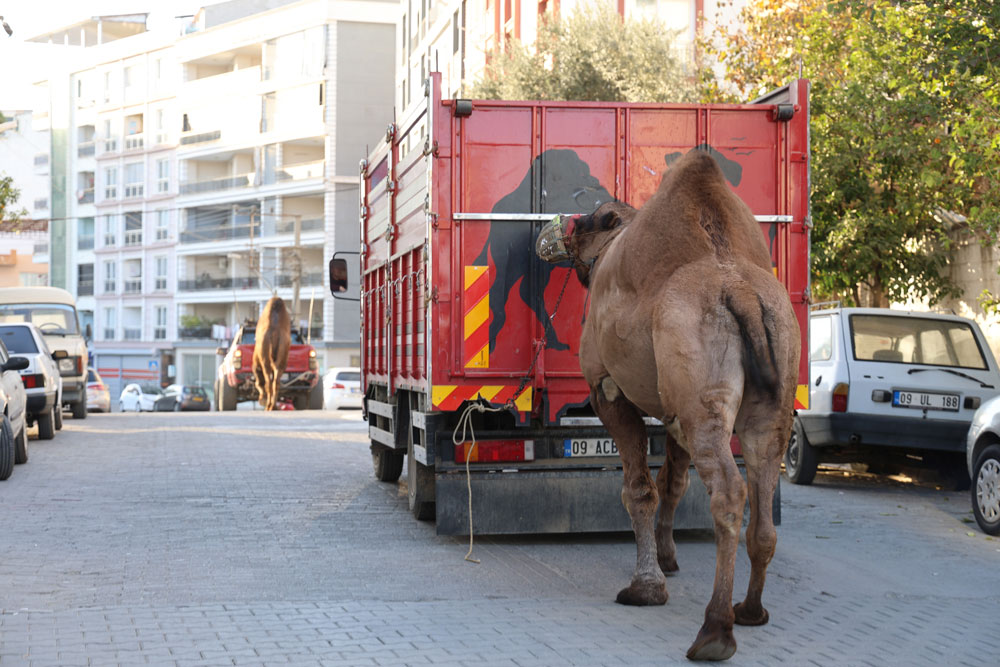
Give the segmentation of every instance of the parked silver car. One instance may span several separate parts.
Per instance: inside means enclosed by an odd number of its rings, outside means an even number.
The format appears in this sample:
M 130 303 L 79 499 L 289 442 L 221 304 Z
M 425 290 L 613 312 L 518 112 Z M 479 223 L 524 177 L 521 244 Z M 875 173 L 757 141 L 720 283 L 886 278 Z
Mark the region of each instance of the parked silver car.
M 59 360 L 67 358 L 67 354 L 63 349 L 54 355 L 38 328 L 33 323 L 24 322 L 11 324 L 0 324 L 0 337 L 11 354 L 26 358 L 29 362 L 28 367 L 21 371 L 21 378 L 27 394 L 27 411 L 29 424 L 38 424 L 38 439 L 46 440 L 54 438 L 56 432 L 62 428 L 62 395 L 63 381 L 58 364 Z
M 28 366 L 28 360 L 21 357 L 11 357 L 0 339 L 0 414 L 2 418 L 0 425 L 0 480 L 5 480 L 11 475 L 14 463 L 26 463 L 28 458 L 28 448 L 26 410 L 27 398 L 19 372 Z
M 984 532 L 991 535 L 1000 535 L 1000 396 L 987 401 L 976 411 L 968 433 L 966 444 L 966 460 L 971 481 L 971 499 L 973 510 L 977 523 Z

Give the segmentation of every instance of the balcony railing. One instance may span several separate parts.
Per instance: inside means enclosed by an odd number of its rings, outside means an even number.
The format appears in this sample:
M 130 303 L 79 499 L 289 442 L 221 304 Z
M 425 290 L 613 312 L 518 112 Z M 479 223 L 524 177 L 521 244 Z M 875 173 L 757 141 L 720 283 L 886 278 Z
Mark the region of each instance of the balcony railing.
M 103 336 L 104 340 L 115 340 L 115 328 L 103 328 Z
M 199 243 L 224 240 L 245 239 L 250 237 L 250 227 L 248 223 L 239 225 L 210 226 L 202 227 L 190 227 L 180 233 L 180 244 Z M 260 236 L 259 224 L 254 224 L 254 236 Z
M 125 151 L 141 150 L 144 145 L 144 135 L 140 132 L 139 134 L 125 135 L 124 146 Z
M 127 246 L 142 245 L 143 233 L 141 229 L 138 230 L 127 230 L 124 235 L 124 245 Z
M 95 141 L 88 141 L 86 142 L 81 142 L 78 146 L 78 157 L 89 157 L 95 155 Z
M 138 279 L 124 280 L 124 293 L 129 294 L 133 294 L 140 293 L 142 289 L 142 282 L 141 278 Z
M 191 181 L 180 184 L 180 195 L 220 191 L 225 190 L 249 187 L 253 185 L 255 180 L 255 173 L 249 173 L 232 177 L 228 177 L 208 180 L 204 181 Z
M 94 188 L 87 188 L 89 189 L 84 189 L 78 192 L 78 203 L 83 204 L 88 204 L 94 202 Z
M 141 340 L 142 334 L 141 328 L 125 327 L 123 330 L 123 336 L 124 340 L 129 341 L 134 341 Z
M 105 187 L 104 199 L 117 199 L 117 186 L 111 185 Z
M 144 192 L 144 184 L 126 184 L 124 187 L 124 198 L 132 198 L 141 197 Z
M 118 141 L 116 137 L 106 138 L 103 141 L 103 152 L 116 152 L 118 149 Z
M 304 287 L 313 286 L 323 286 L 323 273 L 310 273 L 301 275 L 301 281 L 300 286 Z M 277 280 L 277 287 L 285 288 L 294 286 L 294 280 L 293 276 L 286 274 L 280 274 Z
M 90 296 L 94 294 L 94 284 L 93 280 L 79 280 L 77 284 L 77 294 L 80 296 Z
M 114 280 L 104 280 L 104 293 L 109 294 L 114 294 L 117 288 L 116 281 Z
M 221 129 L 212 131 L 194 134 L 192 133 L 185 133 L 181 135 L 180 142 L 181 145 L 188 145 L 218 140 L 221 136 Z
M 289 165 L 285 165 L 277 172 L 276 177 L 277 181 L 300 180 L 316 178 L 322 178 L 324 175 L 325 160 L 320 160 L 314 162 Z
M 200 327 L 182 327 L 178 329 L 178 334 L 181 339 L 212 339 L 212 326 Z
M 111 233 L 106 233 L 103 238 L 103 247 L 114 247 L 117 243 L 117 238 L 115 234 Z
M 95 245 L 95 239 L 93 235 L 82 236 L 78 237 L 78 250 L 86 250 L 93 249 Z
M 260 281 L 257 277 L 240 277 L 236 278 L 226 277 L 219 278 L 209 277 L 196 278 L 196 279 L 178 280 L 178 291 L 197 291 L 231 289 L 258 289 Z
M 325 221 L 321 218 L 305 219 L 301 221 L 301 232 L 319 231 L 323 231 L 325 227 Z M 294 233 L 294 221 L 288 220 L 283 220 L 275 224 L 275 233 L 279 234 Z

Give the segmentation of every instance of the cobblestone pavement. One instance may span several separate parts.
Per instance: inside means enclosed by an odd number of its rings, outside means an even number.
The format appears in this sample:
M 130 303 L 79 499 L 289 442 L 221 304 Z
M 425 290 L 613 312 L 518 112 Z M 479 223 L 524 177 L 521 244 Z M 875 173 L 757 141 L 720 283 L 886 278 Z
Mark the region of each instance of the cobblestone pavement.
M 667 581 L 671 600 L 663 607 L 633 608 L 613 604 L 615 594 L 629 579 L 636 551 L 629 535 L 478 538 L 474 549 L 481 565 L 464 562 L 468 539 L 435 536 L 432 524 L 415 522 L 407 510 L 405 476 L 398 485 L 375 482 L 359 413 L 96 414 L 82 422 L 68 419 L 55 441 L 31 441 L 30 460 L 0 485 L 0 665 L 503 665 L 679 665 L 700 624 L 713 582 L 714 544 L 707 534 L 686 534 L 679 539 L 680 572 Z M 765 596 L 772 620 L 766 627 L 735 629 L 739 649 L 731 665 L 997 665 L 1000 646 L 995 620 L 1000 607 L 1000 541 L 988 539 L 970 522 L 968 495 L 884 479 L 826 471 L 811 488 L 783 484 L 783 522 Z M 742 549 L 737 562 L 736 595 L 741 598 L 750 567 Z

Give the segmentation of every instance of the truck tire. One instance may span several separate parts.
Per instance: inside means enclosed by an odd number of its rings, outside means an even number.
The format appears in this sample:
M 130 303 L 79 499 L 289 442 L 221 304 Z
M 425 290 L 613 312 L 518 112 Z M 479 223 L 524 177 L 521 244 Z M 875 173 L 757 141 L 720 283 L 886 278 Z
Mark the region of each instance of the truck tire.
M 404 452 L 393 450 L 384 445 L 372 443 L 371 448 L 374 472 L 376 479 L 383 482 L 396 482 L 401 475 L 403 466 Z
M 12 428 L 8 417 L 4 414 L 0 426 L 0 481 L 8 479 L 12 473 L 15 460 L 15 446 Z
M 54 416 L 55 407 L 51 407 L 46 413 L 39 415 L 36 419 L 38 426 L 39 439 L 44 440 L 49 440 L 53 439 L 55 435 Z
M 795 417 L 789 443 L 784 458 L 785 469 L 787 477 L 793 484 L 802 485 L 808 485 L 813 482 L 818 466 L 818 453 L 815 447 L 809 444 L 799 420 Z
M 292 396 L 292 402 L 293 406 L 296 411 L 305 410 L 309 408 L 309 395 L 304 393 L 299 393 Z
M 220 411 L 235 411 L 237 404 L 237 396 L 235 388 L 230 387 L 225 379 L 220 379 L 219 382 L 221 391 L 220 392 Z
M 79 401 L 71 404 L 72 413 L 73 419 L 86 419 L 88 415 L 86 395 Z
M 318 381 L 316 385 L 312 389 L 309 394 L 308 405 L 308 410 L 322 410 L 324 407 L 324 399 L 322 382 Z
M 436 514 L 435 502 L 434 475 L 433 469 L 418 462 L 413 455 L 412 443 L 407 456 L 408 464 L 408 489 L 409 507 L 415 518 L 421 521 L 429 521 L 434 519 Z
M 28 447 L 27 426 L 24 425 L 15 440 L 15 464 L 25 464 L 28 460 Z

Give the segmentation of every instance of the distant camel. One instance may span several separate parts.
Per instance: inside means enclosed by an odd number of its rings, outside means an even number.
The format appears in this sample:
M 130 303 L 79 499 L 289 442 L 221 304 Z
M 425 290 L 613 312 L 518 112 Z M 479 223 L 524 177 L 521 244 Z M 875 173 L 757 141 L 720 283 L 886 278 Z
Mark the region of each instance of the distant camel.
M 630 585 L 618 592 L 617 602 L 632 605 L 661 605 L 668 599 L 665 574 L 678 570 L 672 532 L 675 508 L 687 487 L 691 461 L 709 492 L 717 550 L 714 590 L 698 635 L 686 654 L 690 660 L 725 660 L 737 651 L 732 624 L 761 625 L 770 618 L 761 601 L 766 571 L 775 551 L 776 534 L 771 511 L 781 460 L 789 440 L 800 353 L 799 328 L 786 290 L 774 276 L 766 242 L 752 212 L 729 187 L 718 165 L 706 151 L 694 150 L 671 165 L 653 196 L 640 211 L 619 202 L 604 203 L 592 215 L 553 220 L 538 237 L 537 253 L 549 262 L 571 260 L 581 281 L 589 288 L 590 307 L 580 341 L 580 366 L 590 389 L 590 402 L 618 445 L 624 473 L 622 500 L 631 518 L 637 545 L 637 562 Z M 745 600 L 732 606 L 735 559 L 748 489 L 733 458 L 729 442 L 734 431 L 740 439 L 749 485 L 750 518 L 745 537 L 752 568 Z M 647 433 L 642 414 L 658 417 L 667 425 L 667 457 L 654 484 L 647 462 Z
M 282 299 L 275 296 L 268 301 L 257 323 L 255 334 L 255 344 L 252 362 L 252 367 L 259 396 L 259 402 L 269 411 L 275 409 L 280 387 L 280 381 L 287 365 L 291 338 L 290 317 Z

